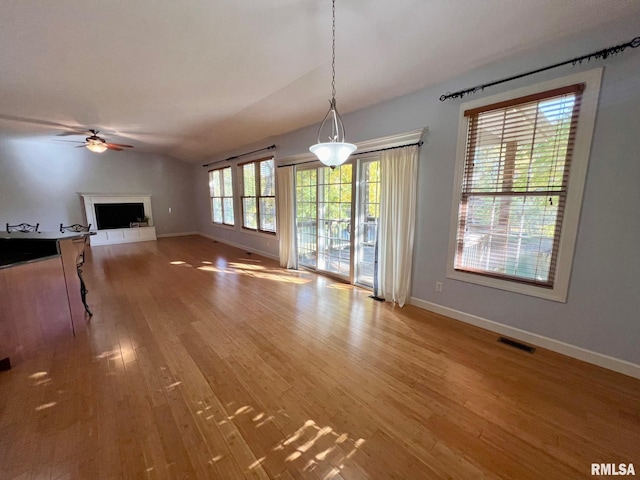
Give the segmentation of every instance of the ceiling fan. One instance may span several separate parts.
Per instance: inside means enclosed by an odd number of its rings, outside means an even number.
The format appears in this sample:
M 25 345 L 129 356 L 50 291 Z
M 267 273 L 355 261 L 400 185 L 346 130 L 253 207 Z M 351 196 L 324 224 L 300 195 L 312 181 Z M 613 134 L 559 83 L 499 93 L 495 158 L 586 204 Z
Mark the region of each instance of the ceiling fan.
M 97 130 L 91 129 L 87 131 L 92 134 L 85 138 L 85 142 L 76 142 L 79 143 L 84 143 L 76 148 L 85 147 L 91 151 L 95 153 L 101 153 L 107 150 L 112 150 L 121 151 L 125 148 L 135 148 L 130 145 L 119 144 L 115 143 L 108 143 L 102 138 L 98 136 L 99 131 Z

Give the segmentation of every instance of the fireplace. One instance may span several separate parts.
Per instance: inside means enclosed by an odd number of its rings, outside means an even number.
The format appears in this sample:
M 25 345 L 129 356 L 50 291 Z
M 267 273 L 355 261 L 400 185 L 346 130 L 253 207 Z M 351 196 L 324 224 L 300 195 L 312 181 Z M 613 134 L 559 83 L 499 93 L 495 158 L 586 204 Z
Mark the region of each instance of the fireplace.
M 90 237 L 90 245 L 101 245 L 156 240 L 156 233 L 152 215 L 150 195 L 126 194 L 90 194 L 80 193 L 84 203 L 87 224 L 91 224 L 95 234 Z

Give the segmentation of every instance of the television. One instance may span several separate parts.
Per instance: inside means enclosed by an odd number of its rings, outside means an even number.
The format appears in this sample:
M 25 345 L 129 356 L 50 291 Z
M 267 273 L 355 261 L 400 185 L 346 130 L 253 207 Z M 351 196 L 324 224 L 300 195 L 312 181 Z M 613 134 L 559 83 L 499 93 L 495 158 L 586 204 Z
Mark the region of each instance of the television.
M 143 222 L 145 216 L 144 203 L 107 203 L 99 204 L 94 204 L 97 227 L 100 230 L 108 229 L 129 228 L 131 223 Z

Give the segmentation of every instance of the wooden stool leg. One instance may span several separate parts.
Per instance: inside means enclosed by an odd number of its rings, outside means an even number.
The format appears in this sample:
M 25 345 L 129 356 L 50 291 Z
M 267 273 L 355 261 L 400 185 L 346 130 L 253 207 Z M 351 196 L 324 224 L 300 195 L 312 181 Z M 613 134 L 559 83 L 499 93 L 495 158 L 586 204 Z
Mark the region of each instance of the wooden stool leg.
M 93 315 L 89 308 L 89 307 L 86 301 L 86 296 L 88 292 L 85 285 L 82 275 L 82 271 L 80 267 L 78 265 L 77 270 L 78 276 L 80 280 L 80 290 L 82 302 L 84 306 L 87 313 L 91 316 Z

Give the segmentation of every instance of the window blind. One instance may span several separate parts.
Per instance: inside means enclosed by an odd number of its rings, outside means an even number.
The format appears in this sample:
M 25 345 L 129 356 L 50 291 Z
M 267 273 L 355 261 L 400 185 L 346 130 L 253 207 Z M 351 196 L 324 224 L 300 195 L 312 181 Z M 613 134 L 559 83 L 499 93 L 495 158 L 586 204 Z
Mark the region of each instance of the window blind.
M 272 156 L 264 159 L 255 160 L 239 164 L 242 173 L 243 193 L 241 197 L 243 213 L 243 228 L 269 233 L 275 233 L 276 228 L 275 205 L 275 181 L 274 160 Z
M 553 287 L 576 128 L 584 83 L 569 86 L 465 111 L 468 122 L 467 140 L 460 205 L 455 264 L 457 270 L 543 286 Z
M 213 223 L 217 223 L 229 225 L 234 225 L 233 196 L 232 173 L 230 167 L 226 167 L 209 171 L 209 182 L 211 202 L 211 218 Z

